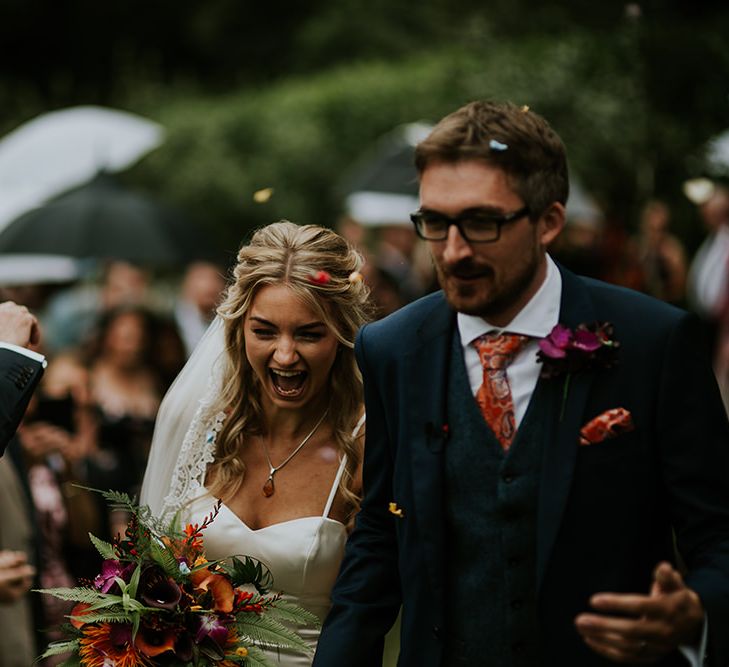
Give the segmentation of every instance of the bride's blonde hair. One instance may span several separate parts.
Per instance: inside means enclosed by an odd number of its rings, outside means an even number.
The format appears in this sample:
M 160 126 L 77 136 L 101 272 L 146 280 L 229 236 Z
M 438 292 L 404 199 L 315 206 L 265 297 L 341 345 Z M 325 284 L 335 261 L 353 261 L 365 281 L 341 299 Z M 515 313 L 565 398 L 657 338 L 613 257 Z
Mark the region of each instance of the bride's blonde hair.
M 361 451 L 355 444 L 352 434 L 362 410 L 363 401 L 362 380 L 353 352 L 356 333 L 369 316 L 369 291 L 359 273 L 364 259 L 346 240 L 331 230 L 313 225 L 300 226 L 285 220 L 259 229 L 239 251 L 232 281 L 218 310 L 219 316 L 223 319 L 227 361 L 223 374 L 222 391 L 213 409 L 228 414 L 217 438 L 215 460 L 209 465 L 210 493 L 226 500 L 237 492 L 245 476 L 245 467 L 239 455 L 240 446 L 247 436 L 263 434 L 263 427 L 260 383 L 245 354 L 244 319 L 257 293 L 267 285 L 285 284 L 328 326 L 341 344 L 330 374 L 328 414 L 338 451 L 348 456 L 340 487 L 342 494 L 354 509 L 360 500 L 352 490 L 353 476 L 361 461 Z

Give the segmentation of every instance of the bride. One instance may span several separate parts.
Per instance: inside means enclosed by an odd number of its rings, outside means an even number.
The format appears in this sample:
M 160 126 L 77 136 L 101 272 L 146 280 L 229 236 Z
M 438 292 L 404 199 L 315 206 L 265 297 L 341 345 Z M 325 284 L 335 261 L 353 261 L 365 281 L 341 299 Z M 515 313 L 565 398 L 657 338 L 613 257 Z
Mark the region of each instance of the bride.
M 205 532 L 206 555 L 210 560 L 238 554 L 251 555 L 266 564 L 273 575 L 275 589 L 323 620 L 330 606 L 330 594 L 342 560 L 348 525 L 358 507 L 363 440 L 362 387 L 353 352 L 354 338 L 368 311 L 368 291 L 359 273 L 363 258 L 333 231 L 312 225 L 300 226 L 284 221 L 261 228 L 239 252 L 233 278 L 214 323 L 169 392 L 160 409 L 140 500 L 159 516 L 170 518 L 177 513 L 183 522 L 201 523 L 221 499 L 219 514 Z M 310 666 L 319 633 L 314 627 L 295 629 L 313 650 L 310 656 L 283 651 L 269 654 L 270 661 L 287 667 Z

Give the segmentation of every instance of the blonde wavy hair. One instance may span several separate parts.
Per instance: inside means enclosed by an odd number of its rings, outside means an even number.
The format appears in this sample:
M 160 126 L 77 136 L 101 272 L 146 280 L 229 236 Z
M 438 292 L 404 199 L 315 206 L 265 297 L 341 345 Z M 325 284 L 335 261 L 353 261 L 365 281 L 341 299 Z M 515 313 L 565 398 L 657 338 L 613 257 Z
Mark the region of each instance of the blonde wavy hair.
M 217 439 L 215 460 L 209 466 L 211 493 L 225 499 L 233 496 L 243 482 L 245 467 L 239 455 L 241 443 L 249 436 L 263 434 L 261 385 L 245 354 L 244 320 L 257 293 L 267 285 L 285 284 L 322 319 L 339 341 L 340 348 L 330 374 L 328 416 L 338 451 L 348 457 L 339 488 L 347 502 L 356 510 L 360 498 L 351 490 L 354 475 L 361 462 L 361 451 L 355 444 L 353 429 L 361 414 L 363 405 L 362 379 L 354 355 L 354 342 L 357 331 L 370 316 L 369 290 L 358 274 L 364 259 L 345 239 L 329 229 L 313 225 L 300 226 L 288 221 L 281 221 L 256 230 L 249 243 L 240 249 L 232 280 L 217 314 L 223 319 L 227 361 L 223 376 L 222 391 L 213 409 L 225 411 L 228 415 Z M 327 272 L 328 280 L 312 280 L 320 271 Z

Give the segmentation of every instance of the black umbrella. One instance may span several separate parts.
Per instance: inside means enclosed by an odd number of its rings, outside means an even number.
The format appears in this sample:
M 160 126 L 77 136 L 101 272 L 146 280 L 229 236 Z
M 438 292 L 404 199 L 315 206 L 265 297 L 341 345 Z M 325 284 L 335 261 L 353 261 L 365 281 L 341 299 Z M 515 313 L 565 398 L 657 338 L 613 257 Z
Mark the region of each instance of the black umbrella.
M 398 224 L 409 224 L 409 213 L 418 207 L 418 179 L 414 164 L 414 146 L 426 136 L 433 127 L 420 123 L 410 123 L 396 128 L 379 139 L 374 146 L 359 159 L 340 182 L 339 189 L 344 196 L 347 211 L 352 218 L 365 225 Z
M 144 263 L 167 264 L 188 261 L 205 255 L 205 242 L 189 223 L 172 209 L 150 198 L 127 189 L 107 174 L 100 174 L 95 179 L 52 200 L 44 206 L 25 213 L 7 226 L 0 234 L 0 252 L 66 255 L 81 258 L 112 258 Z

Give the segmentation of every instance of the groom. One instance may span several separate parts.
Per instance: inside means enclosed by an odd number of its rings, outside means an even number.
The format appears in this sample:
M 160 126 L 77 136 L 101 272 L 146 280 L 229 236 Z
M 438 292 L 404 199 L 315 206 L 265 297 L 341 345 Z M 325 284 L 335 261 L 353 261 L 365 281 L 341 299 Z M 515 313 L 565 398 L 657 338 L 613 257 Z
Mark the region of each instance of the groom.
M 685 656 L 717 666 L 729 662 L 729 427 L 693 316 L 643 295 L 578 276 L 555 264 L 545 250 L 563 228 L 568 182 L 564 145 L 545 120 L 525 107 L 476 101 L 445 117 L 416 149 L 421 205 L 412 220 L 432 251 L 442 290 L 362 329 L 355 348 L 364 377 L 367 420 L 364 473 L 365 496 L 347 550 L 314 662 L 315 667 L 371 667 L 381 664 L 383 639 L 402 605 L 400 666 L 606 665 L 614 662 L 687 665 Z

